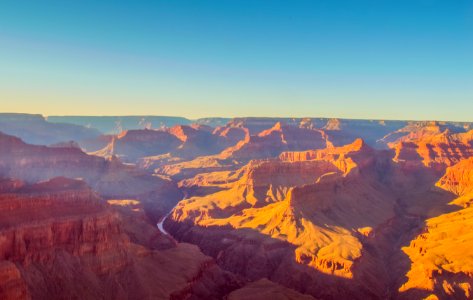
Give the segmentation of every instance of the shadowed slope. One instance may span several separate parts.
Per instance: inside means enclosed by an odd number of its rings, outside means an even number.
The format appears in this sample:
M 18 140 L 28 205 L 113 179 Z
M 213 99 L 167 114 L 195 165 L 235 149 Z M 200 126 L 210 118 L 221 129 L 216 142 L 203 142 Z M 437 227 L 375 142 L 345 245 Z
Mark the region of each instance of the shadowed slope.
M 11 180 L 0 180 L 0 185 L 6 193 L 0 193 L 0 279 L 0 297 L 5 300 L 16 299 L 181 299 L 189 297 L 196 299 L 219 299 L 225 294 L 239 286 L 232 275 L 219 269 L 211 258 L 204 255 L 194 246 L 186 244 L 178 244 L 159 251 L 131 242 L 123 228 L 124 219 L 101 200 L 84 182 L 65 178 L 55 178 L 49 181 L 31 185 L 17 184 L 13 186 Z
M 40 146 L 26 144 L 18 138 L 0 133 L 0 176 L 20 179 L 30 182 L 49 179 L 58 176 L 63 176 L 73 178 L 82 178 L 104 197 L 113 198 L 119 197 L 136 198 L 143 200 L 151 217 L 157 219 L 177 202 L 181 198 L 180 193 L 172 182 L 158 177 L 149 175 L 131 166 L 123 164 L 113 156 L 109 161 L 101 157 L 88 155 L 77 148 L 68 147 L 64 148 Z

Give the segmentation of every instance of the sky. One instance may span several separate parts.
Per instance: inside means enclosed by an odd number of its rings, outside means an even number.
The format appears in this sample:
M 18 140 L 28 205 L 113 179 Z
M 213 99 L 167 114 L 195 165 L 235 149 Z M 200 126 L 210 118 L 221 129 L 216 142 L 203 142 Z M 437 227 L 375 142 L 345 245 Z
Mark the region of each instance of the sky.
M 455 0 L 316 0 L 266 1 L 260 0 L 118 1 L 39 1 L 5 0 L 0 2 L 0 112 L 40 113 L 44 115 L 167 115 L 193 118 L 219 116 L 225 117 L 246 116 L 331 117 L 373 119 L 405 119 L 473 121 L 473 1 Z

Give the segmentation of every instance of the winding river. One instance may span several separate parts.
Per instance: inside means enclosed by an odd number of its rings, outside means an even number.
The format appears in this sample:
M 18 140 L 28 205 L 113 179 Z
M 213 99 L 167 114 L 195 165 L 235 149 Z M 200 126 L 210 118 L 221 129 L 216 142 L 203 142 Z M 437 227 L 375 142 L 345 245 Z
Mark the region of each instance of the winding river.
M 170 235 L 164 228 L 164 224 L 165 220 L 169 217 L 174 209 L 177 205 L 176 205 L 163 217 L 161 219 L 157 224 L 158 229 L 165 235 Z
M 187 194 L 185 192 L 184 195 L 183 199 L 182 199 L 176 203 L 176 205 L 172 207 L 168 213 L 160 219 L 160 220 L 157 224 L 157 226 L 160 232 L 161 232 L 165 235 L 171 236 L 164 228 L 164 223 L 167 218 L 171 215 L 172 211 L 176 208 L 180 201 L 184 200 L 187 198 Z

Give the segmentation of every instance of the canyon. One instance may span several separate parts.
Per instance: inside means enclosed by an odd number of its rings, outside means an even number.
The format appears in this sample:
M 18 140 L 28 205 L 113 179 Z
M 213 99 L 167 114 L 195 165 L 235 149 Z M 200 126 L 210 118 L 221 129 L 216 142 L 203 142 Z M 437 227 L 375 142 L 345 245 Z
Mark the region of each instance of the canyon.
M 461 122 L 363 120 L 317 118 L 209 118 L 194 120 L 176 117 L 51 117 L 21 114 L 0 114 L 0 299 L 266 299 L 271 296 L 277 299 L 472 299 L 473 292 L 473 123 Z

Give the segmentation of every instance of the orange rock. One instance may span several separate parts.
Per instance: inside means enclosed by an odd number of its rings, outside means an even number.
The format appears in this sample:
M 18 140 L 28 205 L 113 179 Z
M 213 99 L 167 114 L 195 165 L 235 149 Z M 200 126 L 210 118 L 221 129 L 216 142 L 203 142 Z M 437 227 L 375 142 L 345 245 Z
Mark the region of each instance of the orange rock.
M 220 187 L 219 191 L 181 201 L 176 207 L 167 223 L 174 235 L 188 242 L 196 243 L 207 253 L 215 253 L 220 264 L 253 280 L 263 275 L 284 284 L 290 275 L 296 277 L 308 274 L 307 282 L 323 282 L 328 286 L 337 284 L 345 287 L 347 293 L 352 293 L 347 282 L 355 279 L 354 273 L 355 263 L 362 257 L 363 247 L 358 231 L 368 227 L 375 228 L 394 216 L 393 208 L 394 198 L 388 187 L 377 186 L 375 174 L 377 153 L 361 140 L 356 140 L 353 144 L 338 148 L 334 147 L 312 151 L 307 155 L 281 154 L 281 159 L 260 160 L 252 161 L 237 172 L 210 173 L 200 179 L 186 180 L 182 184 Z M 314 289 L 304 291 L 321 298 L 325 293 Z M 372 270 L 365 275 L 375 280 L 377 272 Z M 360 291 L 358 297 L 368 296 L 372 292 Z M 289 285 L 301 290 L 300 282 Z M 326 275 L 338 279 L 327 280 Z M 304 157 L 296 161 L 294 157 Z M 262 133 L 265 137 L 270 131 Z

